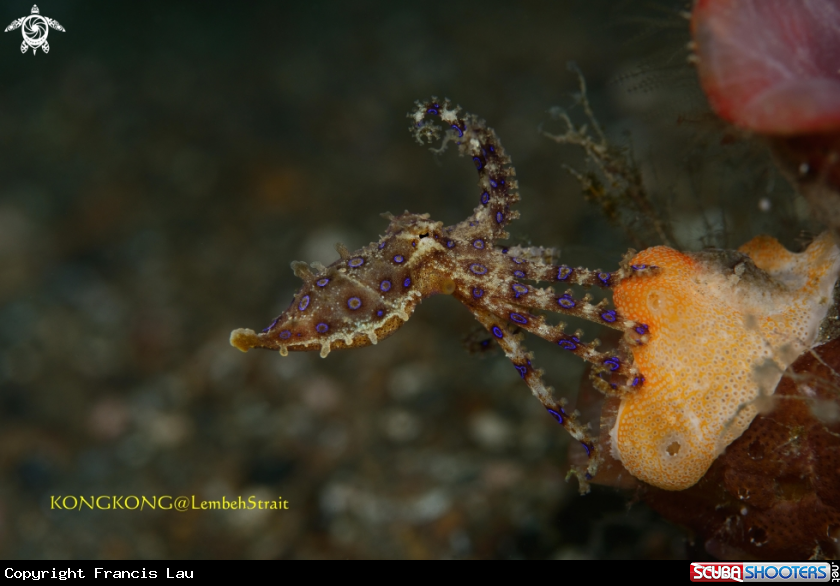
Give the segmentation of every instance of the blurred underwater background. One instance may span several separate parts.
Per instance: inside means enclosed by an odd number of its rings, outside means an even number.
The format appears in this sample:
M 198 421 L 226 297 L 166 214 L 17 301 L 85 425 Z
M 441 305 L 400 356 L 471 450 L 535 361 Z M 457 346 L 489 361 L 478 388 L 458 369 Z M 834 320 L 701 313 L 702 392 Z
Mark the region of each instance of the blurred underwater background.
M 374 347 L 334 352 L 324 361 L 315 354 L 240 353 L 227 343 L 234 327 L 263 328 L 286 307 L 299 284 L 288 265 L 294 260 L 333 262 L 336 241 L 355 249 L 377 239 L 387 224 L 381 212 L 425 212 L 449 225 L 469 215 L 478 195 L 472 164 L 449 153 L 437 157 L 411 140 L 406 115 L 415 100 L 445 95 L 493 126 L 514 162 L 521 185 L 521 219 L 510 226 L 511 242 L 559 247 L 563 263 L 611 270 L 631 245 L 622 228 L 607 221 L 564 167 L 588 169 L 579 148 L 554 143 L 540 132 L 562 132 L 548 111 L 559 106 L 581 125 L 586 120 L 574 97 L 579 81 L 566 65 L 574 60 L 587 80 L 592 108 L 613 142 L 626 145 L 684 249 L 736 247 L 758 233 L 770 233 L 792 248 L 810 226 L 804 206 L 778 174 L 763 147 L 734 137 L 709 113 L 688 58 L 685 3 L 574 0 L 407 5 L 383 1 L 299 3 L 113 3 L 72 0 L 38 6 L 67 30 L 49 32 L 50 52 L 19 53 L 20 31 L 0 35 L 0 556 L 7 559 L 356 558 L 699 558 L 704 547 L 627 495 L 601 486 L 585 497 L 565 477 L 569 441 L 501 355 L 471 356 L 462 343 L 477 326 L 469 312 L 445 296 L 428 300 L 399 332 Z M 285 511 L 55 510 L 50 503 L 56 495 L 194 496 L 198 499 L 287 499 Z M 529 345 L 557 393 L 574 400 L 585 366 L 535 339 Z M 30 14 L 31 4 L 15 0 L 0 5 L 0 23 Z M 580 325 L 591 338 L 603 334 L 595 326 Z

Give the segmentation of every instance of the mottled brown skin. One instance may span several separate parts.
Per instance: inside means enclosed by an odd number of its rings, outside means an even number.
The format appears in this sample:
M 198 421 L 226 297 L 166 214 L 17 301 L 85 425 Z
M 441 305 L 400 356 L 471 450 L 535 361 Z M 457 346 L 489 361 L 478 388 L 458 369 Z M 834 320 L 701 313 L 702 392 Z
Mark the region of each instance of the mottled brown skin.
M 233 346 L 244 352 L 252 348 L 259 348 L 280 350 L 280 343 L 264 333 L 258 333 L 248 329 L 239 329 L 232 332 L 230 341 Z M 382 340 L 388 337 L 401 327 L 405 322 L 398 317 L 394 316 L 375 330 L 378 339 Z M 344 349 L 368 346 L 372 344 L 371 340 L 366 336 L 356 334 L 349 345 L 343 340 L 337 340 L 331 348 L 335 349 Z M 289 347 L 290 351 L 317 351 L 322 348 L 319 342 L 309 342 Z
M 470 217 L 450 227 L 430 220 L 427 214 L 404 213 L 396 217 L 385 215 L 391 221 L 384 236 L 353 254 L 338 244 L 339 260 L 328 266 L 295 262 L 291 266 L 304 283 L 288 309 L 259 334 L 246 328 L 232 331 L 230 343 L 239 349 L 264 348 L 281 352 L 319 350 L 324 358 L 331 350 L 376 344 L 404 324 L 422 299 L 437 294 L 450 294 L 471 311 L 505 353 L 524 380 L 553 417 L 583 445 L 589 457 L 586 465 L 576 470 L 583 491 L 587 491 L 587 478 L 595 473 L 600 460 L 597 444 L 587 431 L 542 382 L 542 372 L 532 366 L 532 356 L 524 348 L 519 330 L 531 332 L 594 364 L 600 390 L 609 393 L 631 392 L 642 382 L 624 345 L 619 351 L 597 352 L 598 341 L 581 341 L 582 332 L 565 333 L 563 323 L 550 323 L 540 312 L 558 312 L 587 319 L 625 333 L 626 344 L 644 344 L 645 330 L 631 331 L 639 325 L 621 316 L 606 300 L 592 305 L 590 295 L 576 300 L 569 289 L 558 295 L 552 289 L 532 286 L 533 282 L 556 282 L 562 285 L 612 287 L 629 275 L 656 269 L 624 266 L 613 273 L 553 265 L 545 249 L 499 248 L 496 242 L 509 236 L 504 227 L 519 216 L 511 207 L 519 200 L 514 168 L 494 132 L 473 115 L 463 114 L 449 103 L 431 99 L 409 114 L 412 132 L 420 144 L 444 137 L 439 153 L 450 143 L 455 143 L 460 153 L 471 158 L 479 176 L 479 203 Z M 433 117 L 444 123 L 445 134 L 430 121 Z

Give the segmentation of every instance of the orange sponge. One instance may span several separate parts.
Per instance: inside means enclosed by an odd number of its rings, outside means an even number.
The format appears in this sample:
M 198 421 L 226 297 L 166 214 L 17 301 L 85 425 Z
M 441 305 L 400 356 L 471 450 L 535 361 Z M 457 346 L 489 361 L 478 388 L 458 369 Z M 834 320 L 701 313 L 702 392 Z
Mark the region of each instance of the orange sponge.
M 636 255 L 630 264 L 660 267 L 656 272 L 630 277 L 615 287 L 614 304 L 627 318 L 649 325 L 648 342 L 631 348 L 636 366 L 646 379 L 643 387 L 623 398 L 611 434 L 613 453 L 635 477 L 655 486 L 670 490 L 681 490 L 696 484 L 719 454 L 744 432 L 761 409 L 769 406 L 771 395 L 786 368 L 816 340 L 820 324 L 829 309 L 832 289 L 840 271 L 840 252 L 828 233 L 816 239 L 804 253 L 792 254 L 771 237 L 756 237 L 737 251 L 710 251 L 686 254 L 666 247 L 653 247 Z

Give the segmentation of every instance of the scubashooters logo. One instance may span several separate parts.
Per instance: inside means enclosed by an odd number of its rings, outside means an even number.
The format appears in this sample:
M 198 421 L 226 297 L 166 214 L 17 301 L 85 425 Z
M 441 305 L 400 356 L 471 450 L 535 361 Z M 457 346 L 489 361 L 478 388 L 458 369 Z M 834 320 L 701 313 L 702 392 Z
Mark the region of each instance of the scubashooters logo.
M 695 582 L 819 582 L 840 581 L 837 563 L 819 562 L 780 562 L 776 563 L 746 562 L 742 563 L 732 562 L 726 563 L 714 562 L 693 562 L 690 569 L 690 581 Z
M 691 563 L 691 581 L 696 582 L 743 582 L 744 570 L 743 564 L 737 563 Z

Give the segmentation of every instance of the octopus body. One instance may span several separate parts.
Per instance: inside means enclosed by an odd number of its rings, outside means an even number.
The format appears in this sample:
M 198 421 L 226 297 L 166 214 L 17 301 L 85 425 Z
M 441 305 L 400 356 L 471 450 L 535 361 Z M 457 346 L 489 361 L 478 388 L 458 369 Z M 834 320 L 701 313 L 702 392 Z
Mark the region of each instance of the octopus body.
M 329 266 L 292 262 L 292 269 L 304 281 L 291 306 L 259 333 L 242 328 L 231 333 L 231 344 L 243 351 L 257 347 L 281 352 L 319 350 L 323 358 L 332 350 L 377 344 L 407 321 L 420 300 L 435 294 L 453 295 L 475 315 L 550 415 L 586 448 L 587 466 L 573 469 L 584 493 L 599 467 L 604 448 L 563 399 L 556 398 L 522 342 L 526 331 L 593 364 L 593 380 L 600 391 L 622 399 L 609 448 L 632 474 L 654 486 L 675 491 L 694 485 L 720 453 L 747 428 L 759 410 L 761 398 L 771 394 L 783 371 L 803 349 L 810 348 L 830 305 L 831 291 L 840 270 L 840 251 L 828 235 L 817 238 L 803 254 L 789 253 L 772 238 L 758 237 L 737 251 L 683 253 L 663 246 L 627 256 L 613 272 L 554 264 L 551 249 L 499 246 L 496 242 L 507 238 L 506 226 L 519 215 L 512 207 L 519 199 L 514 169 L 494 131 L 474 115 L 464 114 L 450 103 L 432 98 L 410 112 L 411 131 L 420 144 L 443 138 L 439 152 L 451 144 L 472 161 L 478 174 L 478 203 L 470 217 L 450 227 L 431 220 L 427 214 L 388 216 L 390 224 L 380 240 L 352 253 L 339 244 L 340 259 Z M 549 320 L 551 313 L 571 315 L 621 331 L 624 338 L 617 349 L 599 352 L 597 340 L 585 341 L 581 331 L 567 332 L 564 324 Z M 613 289 L 614 306 L 607 299 L 593 305 L 591 295 L 578 295 L 571 286 Z

